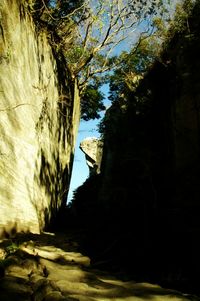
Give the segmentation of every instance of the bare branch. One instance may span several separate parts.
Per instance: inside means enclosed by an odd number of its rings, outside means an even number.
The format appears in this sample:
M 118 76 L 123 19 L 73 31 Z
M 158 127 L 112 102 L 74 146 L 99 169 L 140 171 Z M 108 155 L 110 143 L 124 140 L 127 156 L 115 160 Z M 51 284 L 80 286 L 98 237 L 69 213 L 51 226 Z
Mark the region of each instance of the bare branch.
M 59 19 L 53 17 L 45 2 L 46 1 L 42 0 L 42 3 L 46 10 L 51 19 L 55 21 Z
M 137 50 L 142 40 L 143 40 L 153 33 L 149 25 L 141 34 L 138 30 L 138 35 L 134 35 L 136 31 L 148 14 L 149 9 L 155 6 L 155 0 L 148 0 L 145 5 L 138 0 L 133 1 L 127 0 L 86 0 L 80 7 L 76 7 L 72 12 L 60 16 L 61 21 L 58 19 L 54 19 L 56 14 L 52 14 L 53 8 L 49 9 L 45 3 L 45 0 L 41 0 L 46 11 L 53 21 L 55 21 L 56 27 L 59 30 L 58 35 L 59 39 L 55 39 L 52 43 L 57 50 L 63 49 L 67 64 L 73 77 L 77 77 L 80 86 L 84 86 L 94 75 L 110 70 L 109 61 L 112 56 L 114 50 L 121 43 L 128 38 L 135 40 L 135 49 Z M 98 53 L 101 59 L 99 65 L 98 60 Z M 73 33 L 74 29 L 76 30 L 76 34 Z M 105 56 L 102 60 L 102 54 Z
M 84 52 L 86 49 L 86 47 L 89 40 L 91 36 L 92 26 L 93 22 L 91 21 L 90 21 L 86 28 L 86 30 L 85 37 L 83 42 Z

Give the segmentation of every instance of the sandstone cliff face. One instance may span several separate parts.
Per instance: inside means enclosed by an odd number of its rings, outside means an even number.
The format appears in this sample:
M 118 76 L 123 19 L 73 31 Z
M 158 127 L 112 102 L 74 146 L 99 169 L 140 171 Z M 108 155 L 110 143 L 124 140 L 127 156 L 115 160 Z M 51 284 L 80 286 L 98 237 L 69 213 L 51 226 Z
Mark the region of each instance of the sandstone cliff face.
M 37 32 L 32 19 L 26 8 L 26 1 L 9 0 L 2 0 L 0 4 L 0 235 L 21 230 L 26 231 L 38 232 L 45 227 L 56 214 L 67 194 L 72 163 L 76 135 L 79 122 L 79 95 L 76 85 L 71 82 L 67 73 L 55 58 L 47 39 L 47 34 L 43 32 Z

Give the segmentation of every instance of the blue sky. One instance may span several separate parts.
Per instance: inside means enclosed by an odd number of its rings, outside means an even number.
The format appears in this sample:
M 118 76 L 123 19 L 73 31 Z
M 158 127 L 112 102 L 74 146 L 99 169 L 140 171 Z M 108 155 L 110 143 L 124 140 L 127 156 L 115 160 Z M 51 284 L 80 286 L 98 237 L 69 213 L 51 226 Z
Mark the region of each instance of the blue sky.
M 95 119 L 97 120 L 83 121 L 81 120 L 77 137 L 77 141 L 76 143 L 74 160 L 71 181 L 68 196 L 67 203 L 71 200 L 73 195 L 73 191 L 78 187 L 82 185 L 89 175 L 89 169 L 87 166 L 84 153 L 79 149 L 80 142 L 84 140 L 84 138 L 91 137 L 100 137 L 100 133 L 98 132 L 98 128 L 97 126 L 99 123 L 101 119 Z M 126 40 L 117 46 L 113 54 L 117 55 L 123 51 L 123 50 L 128 51 L 131 47 L 130 43 Z M 108 100 L 109 90 L 109 84 L 105 84 L 100 89 L 103 93 L 105 97 L 104 102 L 104 104 L 106 108 L 110 106 L 110 101 Z M 102 112 L 101 116 L 103 117 L 105 113 L 106 112 Z
M 95 120 L 85 121 L 81 121 L 80 123 L 75 150 L 75 154 L 74 159 L 72 175 L 69 192 L 67 202 L 71 200 L 73 195 L 73 191 L 83 183 L 87 178 L 89 174 L 89 169 L 86 163 L 85 156 L 83 152 L 79 149 L 80 142 L 83 141 L 84 138 L 89 137 L 100 137 L 97 126 L 101 119 L 97 119 Z M 104 104 L 107 108 L 110 104 L 110 101 L 108 100 L 109 86 L 107 85 L 103 85 L 101 89 L 105 96 Z M 104 111 L 101 115 L 103 117 L 105 113 Z

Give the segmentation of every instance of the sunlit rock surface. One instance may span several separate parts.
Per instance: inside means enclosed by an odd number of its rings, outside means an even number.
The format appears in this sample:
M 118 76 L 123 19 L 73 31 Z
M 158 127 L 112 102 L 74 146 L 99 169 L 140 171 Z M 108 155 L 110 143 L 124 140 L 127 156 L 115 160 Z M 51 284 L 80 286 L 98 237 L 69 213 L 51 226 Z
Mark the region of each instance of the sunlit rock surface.
M 79 120 L 79 97 L 76 85 L 70 84 L 70 79 L 64 68 L 63 63 L 56 60 L 47 39 L 46 31 L 36 31 L 34 23 L 27 9 L 27 1 L 13 1 L 1 0 L 0 7 L 0 139 L 0 235 L 13 233 L 19 230 L 37 232 L 50 222 L 52 216 L 54 217 L 62 202 L 66 198 L 71 170 L 75 141 Z
M 80 149 L 84 152 L 86 159 L 86 161 L 90 171 L 90 174 L 99 174 L 100 172 L 100 168 L 102 156 L 102 152 L 103 144 L 102 140 L 99 139 L 95 137 L 86 137 L 80 144 Z

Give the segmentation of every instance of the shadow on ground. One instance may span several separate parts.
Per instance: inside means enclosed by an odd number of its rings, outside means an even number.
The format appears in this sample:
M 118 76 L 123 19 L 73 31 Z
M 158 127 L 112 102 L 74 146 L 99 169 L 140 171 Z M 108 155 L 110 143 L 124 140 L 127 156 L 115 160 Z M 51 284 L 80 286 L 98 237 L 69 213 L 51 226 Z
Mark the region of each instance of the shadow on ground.
M 81 300 L 79 301 L 102 300 L 125 300 L 129 301 L 150 300 L 166 300 L 175 301 L 200 300 L 196 297 L 183 294 L 177 291 L 163 288 L 155 284 L 145 283 L 139 283 L 132 281 L 123 281 L 116 277 L 104 271 L 100 271 L 90 267 L 90 259 L 79 252 L 79 246 L 72 238 L 62 234 L 44 233 L 40 235 L 32 234 L 20 234 L 12 239 L 7 239 L 0 242 L 0 248 L 2 260 L 0 266 L 0 300 L 5 301 L 9 300 L 18 301 L 28 300 L 32 301 Z

